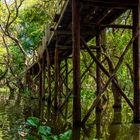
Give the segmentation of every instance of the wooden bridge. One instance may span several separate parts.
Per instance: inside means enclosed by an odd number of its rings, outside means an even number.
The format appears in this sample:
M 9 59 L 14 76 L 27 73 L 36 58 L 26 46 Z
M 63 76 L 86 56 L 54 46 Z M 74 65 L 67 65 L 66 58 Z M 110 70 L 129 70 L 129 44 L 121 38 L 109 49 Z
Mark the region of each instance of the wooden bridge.
M 48 103 L 53 104 L 56 111 L 57 111 L 63 108 L 72 92 L 73 95 L 73 139 L 79 140 L 80 130 L 80 126 L 86 122 L 95 106 L 98 110 L 98 104 L 100 97 L 106 88 L 101 89 L 101 85 L 100 81 L 101 75 L 101 71 L 108 77 L 108 81 L 106 84 L 107 87 L 110 82 L 114 84 L 118 91 L 132 109 L 134 113 L 134 123 L 140 123 L 140 57 L 140 53 L 139 27 L 140 16 L 139 11 L 139 0 L 74 0 L 60 0 L 56 5 L 59 10 L 54 15 L 54 19 L 51 24 L 46 26 L 45 35 L 43 41 L 43 45 L 39 49 L 39 55 L 38 59 L 33 61 L 28 69 L 27 74 L 27 82 L 30 86 L 31 78 L 36 75 L 40 78 L 40 96 L 41 100 L 45 95 L 46 91 L 45 77 L 47 77 L 47 85 Z M 134 102 L 132 103 L 125 94 L 116 81 L 114 75 L 117 71 L 120 65 L 121 59 L 123 59 L 125 53 L 124 51 L 118 62 L 112 75 L 108 72 L 104 66 L 100 63 L 101 51 L 101 35 L 102 31 L 107 28 L 116 28 L 131 29 L 133 32 L 133 36 L 125 50 L 133 43 L 134 81 Z M 80 94 L 81 86 L 80 88 L 81 79 L 81 75 L 84 75 L 84 73 L 80 75 L 80 50 L 86 50 L 89 54 L 96 64 L 97 88 L 97 98 L 96 98 L 82 121 L 81 120 L 81 113 Z M 115 24 L 115 20 L 127 10 L 132 10 L 133 25 L 121 25 Z M 73 70 L 73 87 L 69 88 L 68 76 Z M 88 42 L 94 37 L 96 37 L 96 46 L 88 46 Z M 69 72 L 67 59 L 71 59 L 73 68 Z M 64 94 L 65 99 L 61 103 L 59 100 L 60 94 Z M 97 51 L 96 57 L 92 51 L 93 49 Z M 61 62 L 64 61 L 63 67 Z M 62 84 L 66 88 L 62 88 Z M 85 74 L 88 70 L 88 67 L 85 72 Z M 65 68 L 64 72 L 61 71 Z M 53 87 L 53 82 L 55 82 Z M 52 100 L 52 96 L 54 97 Z

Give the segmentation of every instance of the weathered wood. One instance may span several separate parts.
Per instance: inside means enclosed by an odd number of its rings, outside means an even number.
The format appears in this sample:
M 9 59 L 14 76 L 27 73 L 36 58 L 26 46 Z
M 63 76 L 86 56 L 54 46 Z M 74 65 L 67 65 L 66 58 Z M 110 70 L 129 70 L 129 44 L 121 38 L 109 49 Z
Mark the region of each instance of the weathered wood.
M 134 73 L 134 122 L 136 123 L 140 123 L 140 33 L 137 38 L 135 40 L 133 44 L 133 57 Z M 135 35 L 139 27 L 140 21 L 140 1 L 138 0 L 139 4 L 138 4 L 137 8 L 133 9 L 133 36 Z
M 58 92 L 59 84 L 59 75 L 60 71 L 59 58 L 59 50 L 56 46 L 55 51 L 55 60 L 54 58 L 55 62 L 55 88 L 54 101 L 54 105 L 55 111 L 58 111 L 58 103 L 59 105 L 58 101 L 58 97 L 59 95 L 58 94 L 59 90 Z
M 42 71 L 43 73 L 42 68 L 42 59 L 41 61 L 41 71 L 39 75 L 39 98 L 38 102 L 39 110 L 38 109 L 39 113 L 39 117 L 42 121 L 43 114 L 42 107 L 42 96 L 43 98 L 42 91 L 42 83 L 43 85 L 42 81 L 43 83 L 42 76 Z
M 96 90 L 97 88 L 96 93 L 97 97 L 100 93 L 102 87 L 101 86 L 101 72 L 100 68 L 96 63 Z M 97 28 L 98 32 L 97 30 L 96 41 L 96 45 L 99 46 L 99 50 L 98 48 L 97 50 L 96 53 L 97 51 L 97 56 L 96 56 L 99 62 L 100 60 L 101 62 L 101 35 L 99 31 L 99 28 Z M 96 111 L 101 111 L 102 107 L 101 109 L 101 102 L 99 101 L 98 105 L 96 107 Z
M 104 72 L 106 76 L 110 77 L 110 74 L 109 73 L 104 67 L 98 60 L 91 51 L 85 41 L 81 38 L 81 40 L 85 48 L 86 48 L 90 55 L 98 65 L 103 72 Z M 116 82 L 114 79 L 112 81 L 114 85 L 115 85 L 119 92 L 123 97 L 131 108 L 133 111 L 134 107 L 133 105 L 128 98 L 124 93 L 122 89 L 120 87 Z M 129 43 L 131 42 L 132 45 L 132 39 Z M 134 38 L 133 39 L 134 41 Z
M 100 27 L 113 28 L 127 29 L 133 29 L 133 26 L 129 25 L 121 25 L 117 24 L 119 25 L 115 24 L 101 24 Z
M 51 101 L 51 94 L 52 96 L 51 91 L 51 72 L 50 61 L 50 57 L 48 48 L 46 49 L 47 57 L 47 70 L 48 84 L 48 105 L 50 105 Z
M 81 111 L 80 94 L 80 63 L 80 24 L 79 7 L 79 0 L 72 0 L 72 28 L 73 48 L 73 136 L 73 140 L 80 140 L 80 133 L 81 117 Z
M 82 121 L 82 125 L 85 125 L 86 122 L 95 108 L 99 103 L 102 95 L 103 95 L 104 92 L 107 88 L 112 79 L 113 79 L 114 75 L 110 76 L 110 77 L 107 82 L 103 89 L 101 90 L 100 91 L 98 95 L 97 95 L 95 100 L 94 100 L 87 113 L 84 117 Z
M 46 67 L 45 69 L 46 65 L 46 53 L 43 54 L 42 63 L 42 99 L 45 98 L 45 83 L 46 71 Z
M 82 4 L 93 4 L 95 6 L 103 7 L 107 8 L 105 7 L 119 8 L 124 8 L 128 9 L 136 7 L 138 3 L 137 2 L 136 0 L 123 0 L 111 1 L 97 0 L 92 1 L 94 0 L 80 0 L 84 3 Z

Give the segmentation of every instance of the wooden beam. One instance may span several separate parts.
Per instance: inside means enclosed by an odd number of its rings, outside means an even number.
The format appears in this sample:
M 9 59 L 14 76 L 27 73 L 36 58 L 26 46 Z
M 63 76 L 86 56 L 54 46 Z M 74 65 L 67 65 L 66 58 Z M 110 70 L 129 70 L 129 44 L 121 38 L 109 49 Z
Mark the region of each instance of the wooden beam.
M 133 26 L 129 25 L 124 25 L 110 24 L 105 24 L 107 25 L 102 24 L 99 26 L 109 28 L 114 28 L 127 29 L 133 29 Z
M 73 134 L 72 139 L 75 140 L 80 140 L 80 133 L 81 117 L 81 111 L 80 94 L 81 87 L 80 84 L 80 24 L 79 7 L 79 0 L 72 0 L 72 32 L 73 48 Z
M 120 28 L 127 29 L 131 29 L 134 27 L 131 25 L 127 25 L 113 24 L 98 24 L 99 25 L 98 26 L 102 27 L 111 28 Z M 55 32 L 59 35 L 72 35 L 71 31 L 69 30 L 55 30 L 57 31 L 53 31 Z M 95 30 L 94 32 L 92 31 L 82 31 L 81 29 L 81 35 L 83 36 L 84 35 L 88 35 L 86 36 L 90 35 L 91 35 L 91 36 L 96 34 Z M 94 23 L 92 24 L 89 25 L 97 26 L 97 25 L 96 23 Z
M 67 35 L 71 36 L 72 34 L 73 33 L 69 30 L 57 30 L 53 31 L 55 32 L 59 35 Z M 94 35 L 96 34 L 92 31 L 84 31 L 82 32 L 81 30 L 81 34 L 84 35 Z
M 105 7 L 106 9 L 106 7 L 115 8 L 122 8 L 131 9 L 137 6 L 137 4 L 138 4 L 136 0 L 132 1 L 134 0 L 116 0 L 112 1 L 112 0 L 111 1 L 99 0 L 82 0 L 80 1 L 84 4 L 92 4 L 92 5 L 100 7 L 101 5 L 101 7 Z
M 48 104 L 50 107 L 51 101 L 51 94 L 52 96 L 51 91 L 51 72 L 50 61 L 50 57 L 48 48 L 46 49 L 47 57 L 47 69 L 48 67 L 47 71 L 48 83 Z
M 55 63 L 55 88 L 54 101 L 54 106 L 56 113 L 58 110 L 58 103 L 59 105 L 58 100 L 58 93 L 59 83 L 59 79 L 60 67 L 59 63 L 60 65 L 59 60 L 59 50 L 56 46 L 55 51 L 55 55 L 54 59 Z
M 97 89 L 96 93 L 97 97 L 100 93 L 101 89 L 101 72 L 100 68 L 96 63 L 96 80 L 97 78 L 96 83 L 96 91 Z M 97 56 L 96 56 L 99 62 L 100 60 L 101 62 L 101 35 L 99 31 L 99 26 L 97 29 L 96 41 L 96 45 L 99 46 L 99 49 L 97 49 Z M 98 105 L 97 103 L 96 111 L 101 111 L 101 102 L 99 101 Z
M 136 123 L 140 123 L 140 32 L 139 30 L 139 34 L 138 36 L 135 40 L 133 44 L 133 58 L 134 74 L 134 122 Z M 133 9 L 133 35 L 134 36 L 139 28 L 140 22 L 140 4 L 136 7 L 138 8 Z

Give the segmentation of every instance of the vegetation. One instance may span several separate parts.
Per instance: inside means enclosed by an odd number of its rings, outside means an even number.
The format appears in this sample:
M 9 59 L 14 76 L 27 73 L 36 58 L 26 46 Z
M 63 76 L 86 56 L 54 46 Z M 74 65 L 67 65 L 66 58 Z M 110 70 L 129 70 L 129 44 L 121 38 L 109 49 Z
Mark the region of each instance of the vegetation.
M 30 0 L 30 2 L 27 0 L 0 0 L 0 18 L 1 16 L 0 25 L 0 91 L 3 92 L 8 89 L 11 94 L 17 94 L 17 101 L 21 100 L 21 96 L 25 98 L 28 97 L 31 99 L 39 99 L 39 82 L 38 77 L 40 70 L 36 75 L 32 77 L 31 88 L 29 88 L 26 82 L 25 77 L 27 70 L 33 62 L 33 56 L 37 57 L 35 60 L 38 64 L 39 56 L 39 52 L 38 48 L 42 45 L 42 40 L 45 34 L 46 25 L 52 26 L 54 23 L 53 18 L 54 14 L 60 12 L 57 6 L 57 0 Z M 114 79 L 117 84 L 124 91 L 128 98 L 133 99 L 133 70 L 132 49 L 130 44 L 128 50 L 127 47 L 129 42 L 132 37 L 132 31 L 128 29 L 121 29 L 109 28 L 101 32 L 101 38 L 102 36 L 101 45 L 101 53 L 100 62 Z M 67 103 L 61 113 L 65 113 L 66 117 L 63 116 L 56 118 L 55 114 L 51 113 L 55 110 L 52 106 L 53 111 L 49 111 L 49 108 L 46 108 L 45 103 L 41 109 L 39 101 L 39 105 L 35 106 L 40 113 L 31 112 L 25 120 L 26 124 L 20 132 L 20 136 L 28 140 L 34 140 L 38 139 L 47 140 L 69 140 L 72 134 L 71 130 L 72 126 L 71 121 L 71 115 L 72 111 L 71 107 L 68 111 L 68 106 L 72 107 L 72 95 L 70 94 L 69 99 L 70 100 L 66 100 Z M 90 55 L 87 51 L 81 50 L 80 58 L 81 60 L 80 66 L 81 72 L 81 93 L 82 115 L 82 120 L 90 107 L 93 112 L 93 106 L 94 104 L 93 99 L 96 99 L 96 93 L 97 95 L 96 86 L 97 82 L 96 71 L 96 65 Z M 107 88 L 106 89 L 100 98 L 100 107 L 105 111 L 109 102 L 115 106 L 119 106 L 122 101 L 122 105 L 125 109 L 126 105 L 123 99 L 121 102 L 121 98 L 117 97 L 119 91 L 116 88 L 112 82 L 106 86 L 106 84 L 110 79 L 101 71 L 101 89 Z M 116 24 L 121 24 L 132 25 L 132 14 L 131 10 L 128 10 L 113 23 Z M 50 118 L 54 117 L 53 120 L 61 119 L 60 122 L 55 126 L 60 127 L 61 130 L 57 130 L 59 134 L 52 131 L 50 123 L 55 123 L 50 121 Z M 71 93 L 72 85 L 73 81 L 72 77 L 72 73 L 70 73 L 68 78 L 69 84 L 64 90 Z M 89 47 L 96 46 L 95 37 L 88 42 Z M 92 114 L 88 119 L 87 123 L 90 125 L 94 118 L 96 117 Z M 68 70 L 71 71 L 72 67 L 72 63 L 70 59 L 67 62 L 69 66 Z M 50 97 L 47 95 L 48 86 L 45 90 L 45 99 Z M 64 101 L 67 95 L 62 96 L 60 102 Z M 61 63 L 61 67 L 65 66 L 65 59 Z M 55 81 L 53 78 L 52 90 L 55 86 Z M 93 54 L 97 56 L 97 52 L 93 50 Z M 54 76 L 52 70 L 50 75 Z M 52 100 L 54 100 L 54 95 L 52 95 Z M 47 79 L 44 83 L 48 84 Z M 62 127 L 59 123 L 62 121 Z M 41 112 L 43 107 L 43 113 Z M 46 115 L 47 113 L 52 115 Z M 123 53 L 125 54 L 123 57 Z M 44 122 L 44 118 L 46 119 Z

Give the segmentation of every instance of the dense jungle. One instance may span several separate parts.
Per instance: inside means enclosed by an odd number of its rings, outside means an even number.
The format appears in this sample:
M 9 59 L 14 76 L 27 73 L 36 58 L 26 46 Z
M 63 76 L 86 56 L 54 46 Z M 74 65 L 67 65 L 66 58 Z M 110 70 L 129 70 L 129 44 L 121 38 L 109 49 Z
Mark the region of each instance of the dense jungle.
M 132 26 L 134 21 L 133 17 L 133 13 L 131 9 L 126 10 L 109 25 L 102 25 L 101 30 L 96 29 L 98 33 L 94 34 L 87 42 L 81 36 L 80 51 L 80 61 L 79 84 L 74 86 L 77 80 L 73 78 L 75 74 L 74 62 L 73 56 L 72 46 L 57 44 L 57 40 L 61 43 L 66 42 L 65 34 L 71 36 L 73 35 L 67 31 L 56 32 L 54 27 L 60 19 L 61 10 L 65 4 L 65 0 L 0 0 L 0 140 L 79 140 L 140 140 L 140 124 L 133 124 L 133 112 L 134 86 L 133 47 L 134 41 L 137 36 L 132 30 Z M 72 88 L 80 89 L 80 110 L 78 105 L 73 103 L 75 96 Z M 46 47 L 51 37 L 50 33 L 54 33 L 56 42 L 56 47 L 50 48 Z M 73 120 L 73 114 L 78 115 L 80 111 L 80 126 L 75 125 L 76 120 Z M 106 18 L 112 9 L 107 10 L 103 17 L 104 19 L 100 19 L 98 25 Z M 90 20 L 90 16 L 83 15 L 84 19 L 79 19 L 82 25 L 86 19 Z M 97 6 L 93 12 L 102 14 Z M 90 33 L 87 25 L 85 25 L 86 34 Z M 89 15 L 94 13 L 89 10 Z M 67 51 L 64 47 L 68 47 Z M 61 35 L 61 41 L 59 38 Z

